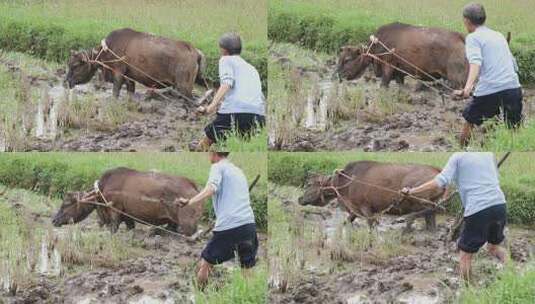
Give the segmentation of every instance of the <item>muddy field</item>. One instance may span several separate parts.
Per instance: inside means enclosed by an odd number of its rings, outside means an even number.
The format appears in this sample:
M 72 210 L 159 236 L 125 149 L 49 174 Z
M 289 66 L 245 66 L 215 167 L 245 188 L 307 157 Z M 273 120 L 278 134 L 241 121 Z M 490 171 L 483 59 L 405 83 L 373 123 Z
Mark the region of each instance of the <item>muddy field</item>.
M 461 284 L 455 268 L 458 262 L 455 243 L 448 241 L 447 234 L 453 218 L 449 216 L 440 216 L 437 220 L 437 232 L 425 232 L 423 220 L 416 221 L 414 231 L 403 235 L 401 231 L 405 224 L 402 219 L 388 216 L 382 218 L 376 231 L 370 234 L 364 221 L 357 220 L 353 225 L 344 224 L 347 214 L 334 206 L 324 207 L 304 207 L 296 205 L 299 189 L 272 185 L 274 196 L 270 204 L 274 209 L 270 209 L 270 299 L 275 303 L 345 303 L 349 304 L 378 303 L 450 303 L 459 297 Z M 516 267 L 520 269 L 530 256 L 535 256 L 535 239 L 531 230 L 509 226 L 506 243 Z M 488 285 L 498 271 L 498 264 L 482 250 L 475 258 L 473 284 L 480 287 Z M 271 230 L 273 224 L 280 228 Z
M 59 202 L 21 190 L 9 190 L 0 200 L 4 202 L 11 212 L 20 216 L 33 232 L 43 236 L 37 238 L 39 244 L 33 244 L 36 248 L 34 258 L 29 249 L 25 253 L 27 261 L 33 260 L 31 270 L 21 277 L 21 272 L 5 270 L 2 264 L 0 275 L 0 303 L 136 303 L 195 303 L 194 282 L 195 267 L 203 247 L 210 235 L 205 235 L 194 241 L 164 234 L 140 224 L 132 231 L 127 231 L 123 225 L 115 237 L 111 237 L 108 231 L 98 225 L 94 215 L 77 225 L 52 228 L 51 217 L 56 208 L 52 207 Z M 235 262 L 230 262 L 217 267 L 213 278 L 216 286 L 224 286 L 229 273 L 238 267 Z M 259 235 L 262 248 L 265 243 L 265 235 Z M 265 260 L 264 252 L 261 248 L 259 259 Z M 202 223 L 199 232 L 206 229 L 207 225 Z M 17 282 L 18 286 L 12 286 Z
M 0 56 L 0 61 L 20 84 L 20 92 L 27 91 L 28 101 L 23 116 L 25 137 L 19 145 L 24 151 L 48 151 L 55 150 L 78 151 L 176 151 L 189 150 L 190 145 L 203 135 L 203 129 L 210 118 L 196 115 L 194 106 L 179 98 L 166 94 L 167 98 L 162 97 L 150 89 L 137 85 L 135 98 L 131 101 L 127 100 L 125 86 L 121 91 L 121 97 L 116 101 L 112 96 L 112 84 L 101 81 L 98 74 L 87 84 L 77 86 L 70 90 L 64 88 L 65 68 L 56 69 L 45 66 L 31 66 L 31 72 L 21 67 L 21 62 Z M 206 92 L 199 87 L 194 92 L 196 101 Z M 6 139 L 0 138 L 0 142 L 5 143 Z
M 333 78 L 336 62 L 336 57 L 302 51 L 295 52 L 295 46 L 288 47 L 276 45 L 270 48 L 271 60 L 289 75 L 284 88 L 276 88 L 270 84 L 270 90 L 288 90 L 288 99 L 280 103 L 291 103 L 294 110 L 277 116 L 286 118 L 272 121 L 272 128 L 284 130 L 270 133 L 270 148 L 291 151 L 345 150 L 360 149 L 367 151 L 449 151 L 458 148 L 457 140 L 464 120 L 461 114 L 468 100 L 458 100 L 437 83 L 432 86 L 436 89 L 427 88 L 406 76 L 404 85 L 399 85 L 393 80 L 387 90 L 380 87 L 380 79 L 375 77 L 370 69 L 359 80 L 339 82 Z M 535 89 L 524 89 L 524 115 L 529 118 L 535 113 Z M 476 129 L 476 145 L 484 140 L 485 129 Z M 294 125 L 280 127 L 291 120 Z M 293 130 L 291 135 L 285 134 L 289 128 Z M 294 116 L 290 120 L 287 116 Z

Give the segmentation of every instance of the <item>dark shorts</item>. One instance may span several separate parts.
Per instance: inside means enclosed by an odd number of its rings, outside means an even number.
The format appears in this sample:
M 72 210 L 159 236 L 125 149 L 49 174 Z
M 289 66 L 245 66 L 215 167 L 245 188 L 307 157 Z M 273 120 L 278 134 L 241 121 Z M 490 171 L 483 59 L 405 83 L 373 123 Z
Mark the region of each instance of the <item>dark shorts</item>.
M 475 253 L 487 242 L 494 245 L 500 244 L 504 239 L 504 229 L 506 225 L 506 204 L 501 204 L 499 205 L 495 205 L 464 218 L 464 226 L 460 237 L 458 241 L 458 248 L 469 253 Z
M 258 242 L 255 224 L 246 224 L 235 228 L 223 231 L 214 231 L 213 236 L 204 249 L 201 254 L 202 258 L 212 265 L 219 264 L 234 258 L 236 253 L 238 255 L 241 267 L 248 268 L 255 266 L 256 262 L 256 257 L 258 246 Z
M 467 122 L 477 125 L 481 125 L 485 119 L 492 118 L 500 114 L 500 108 L 503 112 L 503 118 L 508 127 L 517 127 L 522 118 L 522 101 L 523 97 L 521 88 L 514 89 L 510 89 L 483 96 L 475 96 L 463 111 L 463 116 Z
M 265 124 L 265 116 L 249 113 L 235 113 L 223 114 L 217 113 L 215 120 L 205 127 L 204 131 L 207 137 L 214 142 L 225 139 L 227 132 L 236 130 L 240 136 L 249 136 L 255 131 L 257 127 L 263 127 Z

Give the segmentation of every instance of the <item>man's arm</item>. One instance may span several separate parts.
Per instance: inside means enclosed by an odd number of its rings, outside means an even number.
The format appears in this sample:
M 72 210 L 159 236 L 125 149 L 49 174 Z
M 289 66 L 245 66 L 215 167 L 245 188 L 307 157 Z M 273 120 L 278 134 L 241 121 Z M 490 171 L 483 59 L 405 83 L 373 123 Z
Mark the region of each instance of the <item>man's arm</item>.
M 402 194 L 410 195 L 414 195 L 416 196 L 421 193 L 439 188 L 443 188 L 452 183 L 457 173 L 458 161 L 458 153 L 451 156 L 446 165 L 440 173 L 436 175 L 433 179 L 428 181 L 421 185 L 414 188 L 406 187 L 401 190 Z
M 401 191 L 405 194 L 417 196 L 422 193 L 429 191 L 435 190 L 439 188 L 441 188 L 435 179 L 433 179 L 421 185 L 414 188 L 405 188 Z
M 226 94 L 234 85 L 235 77 L 234 72 L 231 61 L 227 58 L 224 57 L 220 59 L 218 68 L 219 70 L 220 86 L 217 91 L 211 104 L 205 108 L 206 107 L 199 107 L 198 110 L 201 113 L 206 113 L 208 114 L 216 112 L 219 106 L 222 102 Z
M 457 95 L 461 95 L 465 98 L 468 98 L 474 87 L 475 83 L 479 76 L 481 67 L 479 64 L 473 63 L 471 65 L 470 63 L 468 78 L 465 87 L 462 91 L 460 90 L 457 94 Z
M 231 87 L 229 84 L 221 84 L 216 93 L 214 97 L 212 102 L 206 107 L 199 107 L 198 111 L 202 113 L 210 114 L 216 112 L 222 102 L 224 97 Z
M 469 97 L 479 76 L 481 67 L 483 60 L 481 46 L 477 40 L 477 39 L 469 35 L 466 38 L 466 43 L 465 47 L 466 51 L 466 55 L 469 63 L 469 72 L 468 76 L 467 81 L 463 90 L 458 90 L 454 91 L 454 94 L 467 98 Z
M 208 184 L 203 190 L 193 197 L 189 199 L 181 198 L 177 199 L 178 204 L 184 207 L 188 205 L 192 205 L 197 203 L 201 201 L 203 201 L 214 194 L 215 190 L 211 184 Z

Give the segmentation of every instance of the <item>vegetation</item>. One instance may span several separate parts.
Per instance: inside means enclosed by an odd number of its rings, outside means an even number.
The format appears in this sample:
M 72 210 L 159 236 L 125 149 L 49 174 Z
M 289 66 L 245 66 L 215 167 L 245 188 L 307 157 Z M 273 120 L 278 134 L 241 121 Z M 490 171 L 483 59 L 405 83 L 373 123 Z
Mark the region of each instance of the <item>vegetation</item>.
M 266 281 L 267 275 L 267 269 L 266 265 L 263 261 L 260 265 L 255 266 L 255 271 L 245 276 L 240 269 L 232 269 L 230 274 L 226 278 L 225 282 L 223 282 L 223 286 L 220 286 L 222 282 L 213 281 L 202 291 L 197 290 L 195 295 L 197 303 L 206 304 L 231 304 L 238 303 L 249 304 L 266 303 L 267 299 L 267 285 Z
M 462 0 L 446 1 L 432 0 L 423 5 L 421 1 L 415 0 L 393 2 L 388 0 L 373 1 L 369 0 L 338 0 L 334 1 L 322 0 L 311 1 L 301 0 L 284 1 L 280 0 L 274 0 L 269 2 L 268 31 L 269 40 L 294 43 L 313 50 L 331 53 L 336 52 L 342 45 L 367 43 L 369 37 L 379 26 L 396 21 L 419 25 L 443 27 L 464 33 L 461 11 L 466 2 Z M 519 64 L 521 82 L 526 83 L 535 83 L 535 36 L 532 31 L 527 30 L 534 26 L 533 19 L 529 13 L 535 9 L 534 3 L 530 1 L 480 1 L 485 5 L 488 16 L 487 25 L 503 33 L 512 32 L 511 48 Z
M 187 41 L 203 51 L 207 57 L 207 78 L 213 81 L 217 79 L 217 64 L 219 56 L 217 41 L 222 33 L 232 31 L 239 32 L 244 42 L 244 58 L 248 60 L 259 70 L 262 79 L 267 79 L 266 49 L 267 45 L 266 22 L 266 1 L 252 1 L 232 0 L 223 2 L 215 0 L 203 1 L 186 0 L 177 2 L 169 0 L 162 1 L 120 0 L 110 2 L 101 0 L 79 1 L 40 1 L 26 0 L 22 1 L 0 0 L 0 49 L 25 52 L 37 57 L 58 62 L 65 63 L 71 50 L 84 49 L 97 46 L 106 35 L 113 30 L 125 27 Z
M 203 186 L 208 176 L 210 164 L 206 153 L 183 153 L 179 154 L 171 153 L 139 153 L 6 153 L 0 154 L 0 183 L 12 187 L 35 190 L 37 193 L 56 198 L 60 198 L 69 191 L 80 191 L 91 189 L 93 184 L 106 170 L 120 166 L 141 170 L 154 170 L 187 177 L 193 179 L 198 185 Z M 243 170 L 250 183 L 259 173 L 261 177 L 251 194 L 252 204 L 259 229 L 267 230 L 267 199 L 266 186 L 267 174 L 266 170 L 267 160 L 262 153 L 230 153 L 230 159 Z M 212 205 L 208 202 L 205 210 L 207 216 L 213 216 Z
M 508 265 L 504 271 L 498 274 L 497 279 L 488 286 L 478 289 L 472 287 L 468 287 L 463 290 L 460 297 L 460 303 L 467 304 L 490 304 L 494 303 L 515 304 L 527 304 L 532 303 L 535 298 L 535 285 L 532 283 L 535 282 L 535 263 L 533 261 L 522 267 L 522 270 L 515 269 L 514 265 Z
M 433 165 L 442 168 L 445 164 L 450 153 L 359 153 L 290 153 L 269 153 L 269 165 L 268 169 L 269 181 L 281 185 L 288 185 L 300 187 L 304 184 L 307 174 L 311 172 L 330 174 L 337 168 L 342 168 L 351 161 L 364 160 L 372 160 L 402 163 L 417 163 Z M 532 173 L 535 169 L 535 164 L 531 161 L 534 157 L 533 153 L 514 152 L 500 169 L 500 185 L 506 196 L 508 207 L 508 217 L 511 222 L 530 224 L 535 224 L 535 192 L 533 188 L 535 177 Z M 451 204 L 452 211 L 456 210 L 459 205 Z M 498 153 L 496 157 L 502 157 Z
M 58 199 L 46 197 L 26 190 L 14 189 L 4 191 L 0 197 L 0 261 L 0 281 L 3 287 L 7 286 L 9 293 L 14 294 L 35 279 L 33 272 L 63 274 L 70 273 L 101 266 L 109 266 L 127 258 L 136 257 L 142 255 L 142 249 L 132 240 L 124 239 L 116 235 L 110 237 L 108 232 L 98 231 L 81 231 L 79 227 L 74 225 L 66 227 L 65 236 L 60 238 L 55 237 L 50 225 L 45 226 L 40 218 L 35 219 L 35 214 L 51 214 L 58 208 L 61 203 Z M 58 260 L 54 261 L 56 255 Z

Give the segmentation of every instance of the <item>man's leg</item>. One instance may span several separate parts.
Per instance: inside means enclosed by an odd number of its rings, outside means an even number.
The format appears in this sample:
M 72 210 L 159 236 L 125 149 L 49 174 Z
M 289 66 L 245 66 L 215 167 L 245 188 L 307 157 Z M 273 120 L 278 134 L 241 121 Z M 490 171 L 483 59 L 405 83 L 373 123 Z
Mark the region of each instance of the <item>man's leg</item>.
M 210 146 L 214 143 L 213 142 L 209 137 L 205 136 L 199 141 L 199 142 L 197 150 L 200 152 L 207 152 L 210 150 Z
M 471 137 L 473 126 L 474 125 L 468 122 L 465 122 L 463 126 L 463 127 L 460 138 L 460 143 L 461 147 L 466 147 L 469 143 Z
M 471 266 L 472 258 L 473 254 L 471 253 L 466 252 L 461 249 L 460 252 L 459 268 L 459 272 L 461 276 L 461 278 L 467 282 L 471 281 L 470 280 L 471 274 Z
M 484 119 L 488 119 L 494 117 L 500 113 L 500 104 L 501 104 L 498 93 L 490 94 L 491 95 L 473 97 L 472 99 L 463 111 L 462 115 L 465 120 L 465 122 L 460 138 L 460 143 L 462 147 L 468 145 L 472 132 L 474 125 L 480 126 L 483 123 Z
M 204 288 L 208 282 L 209 275 L 210 275 L 213 269 L 213 265 L 208 262 L 203 258 L 201 258 L 198 269 L 197 276 L 197 283 L 200 289 Z
M 205 136 L 200 140 L 196 149 L 197 151 L 206 152 L 210 150 L 210 146 L 219 140 L 224 139 L 225 133 L 230 127 L 230 114 L 221 114 L 217 113 L 214 121 L 207 125 L 204 130 Z
M 505 251 L 498 245 L 496 245 L 488 243 L 487 248 L 490 254 L 498 259 L 502 264 L 505 263 Z

